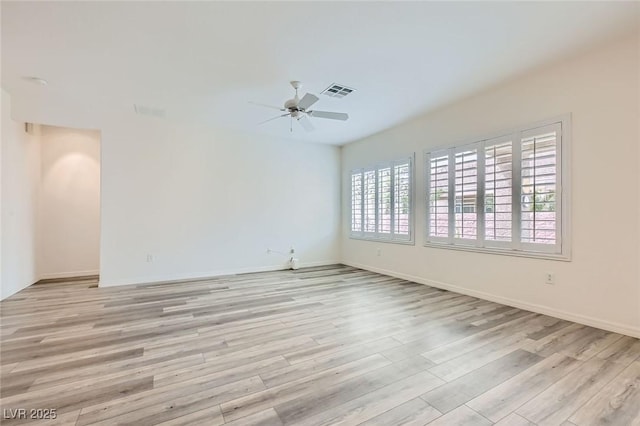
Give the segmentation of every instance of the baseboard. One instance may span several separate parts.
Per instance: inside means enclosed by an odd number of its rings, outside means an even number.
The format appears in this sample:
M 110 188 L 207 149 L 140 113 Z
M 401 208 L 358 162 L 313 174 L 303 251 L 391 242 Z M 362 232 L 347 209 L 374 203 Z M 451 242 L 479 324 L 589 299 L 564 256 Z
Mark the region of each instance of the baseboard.
M 49 278 L 41 279 L 32 285 L 44 285 L 48 284 L 64 282 L 64 283 L 71 282 L 86 281 L 91 280 L 98 281 L 100 276 L 96 274 L 94 275 L 86 275 L 69 277 L 53 278 Z
M 53 273 L 47 273 L 39 274 L 39 281 L 66 278 L 91 277 L 98 276 L 100 271 L 98 270 L 86 270 L 84 271 L 61 272 Z
M 17 288 L 13 288 L 9 290 L 9 293 L 4 293 L 0 294 L 0 301 L 3 301 L 7 299 L 34 284 L 38 282 L 37 281 L 30 284 L 23 286 L 25 287 Z M 7 292 L 7 288 L 4 288 L 3 291 Z
M 104 280 L 100 278 L 99 287 L 111 287 L 129 285 L 172 283 L 197 280 L 205 280 L 211 278 L 218 278 L 222 276 L 228 276 L 242 274 L 277 271 L 289 269 L 284 265 L 275 265 L 261 266 L 241 268 L 218 270 L 208 272 L 171 274 L 152 276 L 137 277 L 129 279 Z M 340 264 L 339 260 L 322 260 L 324 261 L 302 262 L 298 263 L 300 268 L 321 266 Z
M 640 328 L 618 323 L 555 309 L 544 306 L 500 296 L 489 293 L 474 290 L 443 282 L 431 280 L 412 275 L 352 262 L 347 262 L 343 261 L 340 263 L 350 266 L 426 285 L 482 299 L 554 317 L 613 332 L 635 337 L 640 339 Z

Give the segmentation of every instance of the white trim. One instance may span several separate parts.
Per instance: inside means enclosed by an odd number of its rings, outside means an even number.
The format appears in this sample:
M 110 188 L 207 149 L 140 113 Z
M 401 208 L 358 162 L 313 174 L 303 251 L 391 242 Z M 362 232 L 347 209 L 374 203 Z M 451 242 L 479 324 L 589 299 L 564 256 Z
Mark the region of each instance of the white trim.
M 626 335 L 640 339 L 640 327 L 636 327 L 629 325 L 565 311 L 523 301 L 504 297 L 489 293 L 473 290 L 455 285 L 438 281 L 431 280 L 416 276 L 352 262 L 347 262 L 343 261 L 342 264 L 397 278 L 406 280 L 446 290 L 521 309 L 550 316 L 609 331 Z
M 384 243 L 388 243 L 404 245 L 415 245 L 415 241 L 407 239 L 396 239 L 384 238 L 372 236 L 366 236 L 350 235 L 349 238 L 354 240 L 361 241 L 366 241 Z
M 572 221 L 571 212 L 572 200 L 571 195 L 572 169 L 570 166 L 572 155 L 572 130 L 571 114 L 566 114 L 561 121 L 561 186 L 562 193 L 561 202 L 562 215 L 560 219 L 561 223 L 561 252 L 566 258 L 571 259 L 572 252 L 571 225 Z
M 278 271 L 290 269 L 287 264 L 263 266 L 229 269 L 224 269 L 206 272 L 194 273 L 184 273 L 160 275 L 151 275 L 132 278 L 111 280 L 106 282 L 101 278 L 99 282 L 99 287 L 109 287 L 126 285 L 145 284 L 166 283 L 179 281 L 200 280 L 223 276 L 252 273 Z M 337 260 L 327 260 L 308 262 L 299 262 L 299 268 L 322 266 L 340 264 L 341 262 Z
M 98 270 L 87 270 L 83 271 L 62 272 L 50 273 L 44 273 L 39 275 L 39 280 L 48 279 L 68 278 L 72 278 L 88 276 L 94 276 L 99 275 L 100 271 Z
M 520 250 L 509 247 L 500 248 L 500 247 L 492 245 L 491 247 L 479 247 L 471 245 L 456 244 L 435 242 L 427 242 L 422 245 L 427 248 L 447 249 L 451 250 L 466 251 L 478 253 L 491 254 L 510 256 L 560 261 L 569 262 L 572 259 L 563 255 L 540 251 L 541 252 Z

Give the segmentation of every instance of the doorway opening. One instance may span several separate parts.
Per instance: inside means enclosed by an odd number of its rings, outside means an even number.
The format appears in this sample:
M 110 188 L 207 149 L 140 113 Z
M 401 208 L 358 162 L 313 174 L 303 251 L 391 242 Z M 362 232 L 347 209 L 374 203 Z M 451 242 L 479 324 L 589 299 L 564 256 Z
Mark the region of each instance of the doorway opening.
M 101 133 L 97 130 L 78 129 L 45 125 L 39 125 L 39 134 L 41 153 L 41 180 L 39 198 L 39 244 L 38 269 L 41 280 L 74 279 L 87 277 L 98 279 L 100 267 L 100 154 Z

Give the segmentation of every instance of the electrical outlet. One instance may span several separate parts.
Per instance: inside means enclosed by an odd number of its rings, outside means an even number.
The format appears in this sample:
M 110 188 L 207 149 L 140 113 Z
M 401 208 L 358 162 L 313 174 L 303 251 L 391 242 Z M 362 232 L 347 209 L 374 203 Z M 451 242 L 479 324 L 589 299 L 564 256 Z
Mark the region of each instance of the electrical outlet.
M 381 249 L 379 248 L 376 249 L 376 254 L 377 256 L 381 256 Z
M 555 283 L 555 274 L 549 272 L 545 274 L 545 283 L 549 285 L 554 285 Z
M 267 254 L 271 254 L 272 252 L 273 251 L 269 248 L 267 248 L 266 252 Z
M 292 247 L 290 249 L 290 254 L 294 254 L 295 253 L 295 249 L 296 248 Z
M 147 254 L 146 261 L 147 262 L 149 263 L 154 261 L 154 256 L 151 254 Z

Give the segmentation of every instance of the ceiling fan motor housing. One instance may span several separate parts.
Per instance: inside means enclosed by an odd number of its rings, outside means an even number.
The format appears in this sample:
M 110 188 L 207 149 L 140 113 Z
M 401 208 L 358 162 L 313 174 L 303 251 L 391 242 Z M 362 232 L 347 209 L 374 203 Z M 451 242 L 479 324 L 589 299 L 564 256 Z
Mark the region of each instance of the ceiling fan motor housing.
M 296 109 L 297 107 L 298 101 L 297 97 L 286 101 L 284 105 L 285 108 L 290 110 L 292 109 Z

